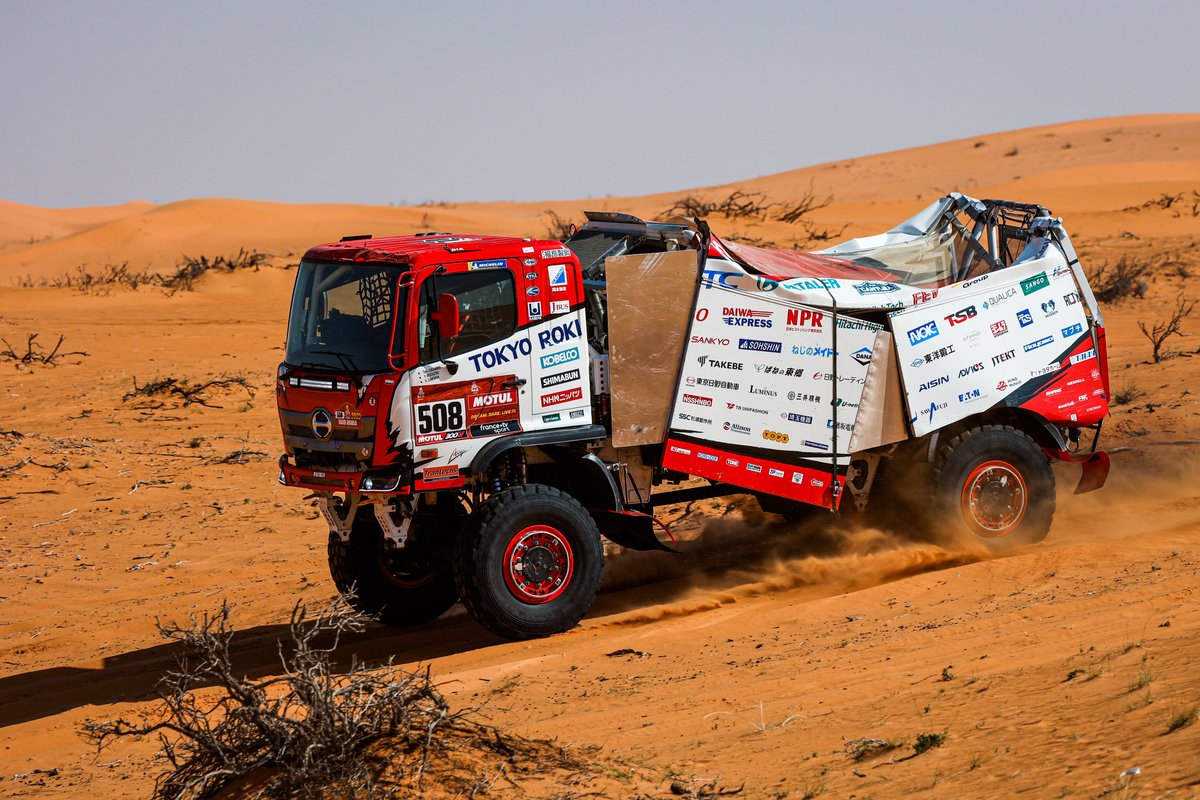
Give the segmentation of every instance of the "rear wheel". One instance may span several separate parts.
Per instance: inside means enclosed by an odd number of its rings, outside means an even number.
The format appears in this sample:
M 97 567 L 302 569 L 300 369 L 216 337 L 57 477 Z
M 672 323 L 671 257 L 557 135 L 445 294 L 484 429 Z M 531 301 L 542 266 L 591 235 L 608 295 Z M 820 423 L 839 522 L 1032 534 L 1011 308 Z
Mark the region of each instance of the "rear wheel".
M 571 629 L 590 610 L 598 590 L 604 563 L 600 533 L 590 514 L 572 497 L 555 488 L 536 484 L 508 488 L 489 497 L 472 517 L 456 547 L 454 575 L 464 606 L 478 622 L 490 631 L 505 638 L 518 639 L 545 636 Z
M 1041 541 L 1048 533 L 1055 508 L 1054 479 L 1048 458 L 1028 435 L 1010 426 L 986 425 L 966 431 L 943 445 L 939 451 L 933 478 L 934 504 L 942 518 L 955 528 L 969 533 L 988 548 L 997 551 Z
M 459 599 L 449 564 L 435 557 L 433 545 L 436 538 L 455 538 L 467 519 L 466 509 L 454 498 L 446 497 L 437 506 L 420 505 L 411 525 L 405 547 L 397 548 L 386 538 L 371 506 L 362 506 L 356 514 L 348 543 L 331 533 L 328 546 L 328 558 L 331 575 L 340 593 L 351 595 L 351 604 L 358 610 L 377 617 L 382 624 L 407 627 L 436 619 Z

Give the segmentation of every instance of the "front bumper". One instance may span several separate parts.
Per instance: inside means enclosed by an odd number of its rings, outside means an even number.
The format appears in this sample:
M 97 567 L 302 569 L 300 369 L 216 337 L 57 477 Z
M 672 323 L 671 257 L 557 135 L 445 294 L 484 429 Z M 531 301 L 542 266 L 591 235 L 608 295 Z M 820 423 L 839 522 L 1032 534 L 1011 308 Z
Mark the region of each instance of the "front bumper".
M 279 458 L 279 484 L 290 487 L 329 492 L 356 492 L 406 495 L 411 494 L 411 476 L 404 470 L 394 468 L 357 471 L 339 471 L 302 468 L 293 464 L 287 454 Z

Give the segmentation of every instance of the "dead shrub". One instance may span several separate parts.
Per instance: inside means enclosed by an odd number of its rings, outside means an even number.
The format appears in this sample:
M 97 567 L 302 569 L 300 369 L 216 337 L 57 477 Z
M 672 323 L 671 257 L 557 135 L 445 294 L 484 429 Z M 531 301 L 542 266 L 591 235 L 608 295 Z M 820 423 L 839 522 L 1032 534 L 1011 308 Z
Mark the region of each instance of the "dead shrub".
M 555 210 L 549 209 L 543 212 L 543 216 L 547 216 L 546 233 L 546 238 L 551 240 L 560 241 L 564 241 L 574 234 L 578 227 L 568 219 L 561 217 Z
M 234 636 L 227 603 L 215 614 L 193 617 L 187 627 L 159 623 L 160 635 L 181 645 L 183 653 L 159 683 L 161 705 L 138 720 L 120 718 L 86 723 L 84 736 L 101 748 L 122 737 L 157 735 L 168 767 L 157 779 L 154 796 L 160 800 L 206 800 L 229 790 L 237 795 L 273 798 L 391 798 L 399 785 L 423 792 L 426 773 L 444 773 L 455 760 L 471 762 L 476 753 L 496 754 L 508 764 L 531 763 L 552 771 L 577 766 L 560 747 L 505 734 L 468 718 L 468 712 L 453 712 L 431 679 L 428 669 L 409 672 L 391 664 L 372 670 L 355 659 L 340 672 L 332 657 L 345 635 L 363 630 L 369 621 L 339 597 L 310 617 L 302 603 L 294 607 L 286 638 L 278 643 L 281 674 L 253 680 L 234 667 L 229 649 Z M 486 782 L 477 775 L 449 782 L 474 795 Z
M 126 402 L 140 397 L 145 398 L 165 397 L 173 399 L 178 397 L 184 407 L 196 404 L 211 408 L 224 408 L 209 402 L 204 393 L 210 389 L 238 386 L 246 390 L 249 397 L 254 397 L 254 390 L 247 378 L 240 376 L 224 376 L 196 384 L 192 383 L 187 379 L 179 379 L 171 377 L 159 378 L 139 386 L 135 376 L 133 379 L 134 389 L 121 397 Z M 165 403 L 160 403 L 141 406 L 155 408 L 162 407 Z
M 1115 264 L 1105 262 L 1095 269 L 1088 281 L 1096 298 L 1102 302 L 1113 302 L 1129 297 L 1143 298 L 1147 292 L 1152 264 L 1147 261 L 1138 261 L 1123 255 Z
M 1180 297 L 1170 319 L 1156 321 L 1148 328 L 1144 322 L 1138 320 L 1138 326 L 1142 333 L 1152 343 L 1154 363 L 1160 363 L 1162 357 L 1161 349 L 1167 338 L 1174 335 L 1184 335 L 1180 330 L 1180 325 L 1191 313 L 1195 306 L 1197 301 L 1188 301 Z
M 36 341 L 40 334 L 32 333 L 27 335 L 26 349 L 23 353 L 18 352 L 6 339 L 0 338 L 6 349 L 0 351 L 0 359 L 16 363 L 18 367 L 36 364 L 51 366 L 57 366 L 59 360 L 74 356 L 89 356 L 86 351 L 73 351 L 65 352 L 60 350 L 65 338 L 61 333 L 58 340 L 51 350 L 47 351 Z

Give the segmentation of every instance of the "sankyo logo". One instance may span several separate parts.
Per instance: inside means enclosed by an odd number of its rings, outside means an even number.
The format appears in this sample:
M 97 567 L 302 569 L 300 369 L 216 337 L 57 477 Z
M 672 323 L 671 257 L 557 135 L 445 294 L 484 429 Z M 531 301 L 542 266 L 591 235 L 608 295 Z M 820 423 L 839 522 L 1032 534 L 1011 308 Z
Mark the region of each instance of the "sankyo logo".
M 1028 295 L 1039 290 L 1049 286 L 1049 281 L 1045 271 L 1029 278 L 1021 281 L 1021 288 L 1024 295 Z

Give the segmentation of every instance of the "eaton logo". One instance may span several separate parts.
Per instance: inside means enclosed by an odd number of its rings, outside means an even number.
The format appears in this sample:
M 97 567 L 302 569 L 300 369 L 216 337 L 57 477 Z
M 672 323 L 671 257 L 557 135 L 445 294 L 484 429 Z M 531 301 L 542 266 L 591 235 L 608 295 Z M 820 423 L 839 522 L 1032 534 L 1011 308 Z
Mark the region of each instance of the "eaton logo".
M 1026 309 L 1017 312 L 1017 320 L 1022 328 L 1033 324 L 1034 321 L 1030 310 Z
M 909 331 L 908 330 L 907 335 L 910 345 L 918 345 L 939 335 L 939 332 L 935 321 L 931 321 Z
M 1082 323 L 1076 323 L 1076 324 L 1063 328 L 1061 332 L 1063 338 L 1068 338 L 1077 335 L 1082 332 L 1083 328 Z

